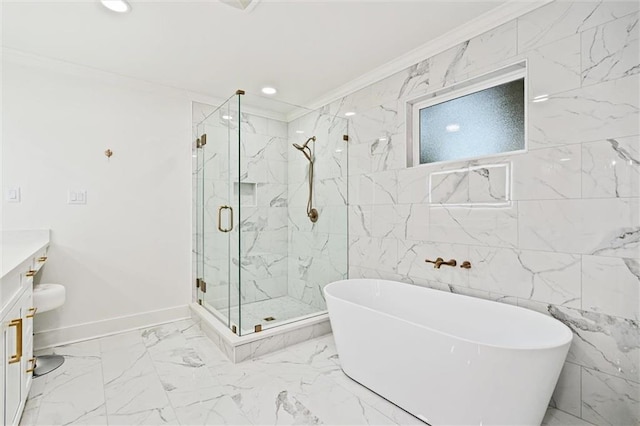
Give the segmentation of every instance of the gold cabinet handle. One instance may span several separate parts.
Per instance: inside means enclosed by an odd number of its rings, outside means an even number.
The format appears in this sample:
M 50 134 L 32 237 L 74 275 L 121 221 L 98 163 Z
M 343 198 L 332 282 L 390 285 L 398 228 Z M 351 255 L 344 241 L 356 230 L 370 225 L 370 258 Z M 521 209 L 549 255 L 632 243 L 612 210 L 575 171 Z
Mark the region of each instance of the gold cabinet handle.
M 32 364 L 32 367 L 27 369 L 26 372 L 27 373 L 31 373 L 35 371 L 36 365 L 36 359 L 35 357 L 29 359 L 28 362 Z
M 9 360 L 9 364 L 20 362 L 22 355 L 22 326 L 23 322 L 22 318 L 18 319 L 15 319 L 10 322 L 8 327 L 16 327 L 16 354 L 11 356 Z
M 26 315 L 26 318 L 33 318 L 35 315 L 37 311 L 37 307 L 33 307 L 28 310 L 30 313 Z
M 224 205 L 219 207 L 218 212 L 218 230 L 222 232 L 230 232 L 233 228 L 234 224 L 233 223 L 233 211 L 232 207 L 227 205 Z M 230 210 L 230 227 L 228 228 L 222 228 L 222 222 L 221 224 L 222 216 L 222 210 L 226 210 L 226 209 Z
M 38 271 L 32 270 L 28 270 L 30 271 L 26 272 L 26 277 L 33 277 L 37 272 Z
M 38 257 L 38 262 L 42 263 L 47 261 L 48 257 L 47 256 L 43 256 L 39 258 Z

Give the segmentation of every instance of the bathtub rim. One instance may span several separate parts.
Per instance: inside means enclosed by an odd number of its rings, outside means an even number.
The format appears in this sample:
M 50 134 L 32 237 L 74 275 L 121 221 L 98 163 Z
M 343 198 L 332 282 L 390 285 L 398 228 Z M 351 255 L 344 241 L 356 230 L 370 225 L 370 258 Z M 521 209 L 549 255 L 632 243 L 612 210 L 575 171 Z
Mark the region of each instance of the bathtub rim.
M 510 350 L 522 350 L 526 351 L 537 350 L 549 350 L 561 348 L 570 345 L 573 339 L 573 333 L 569 327 L 562 322 L 551 316 L 547 316 L 539 312 L 522 307 L 499 302 L 482 298 L 469 296 L 457 293 L 453 293 L 433 288 L 419 286 L 399 281 L 371 278 L 355 278 L 349 279 L 334 281 L 326 285 L 323 290 L 326 300 L 331 298 L 381 315 L 410 324 L 437 334 L 468 343 L 478 345 L 499 349 Z M 559 327 L 567 334 L 568 340 L 558 344 L 550 345 L 543 345 L 519 347 L 514 347 L 506 345 L 498 345 L 490 343 L 478 341 L 462 337 L 449 333 L 403 318 L 381 311 L 332 295 L 328 291 L 334 284 L 339 285 L 350 281 L 380 281 L 395 284 L 410 286 L 420 289 L 440 292 L 477 301 L 481 301 L 499 304 L 509 309 L 523 310 L 536 317 L 544 318 L 544 321 L 553 320 L 557 322 Z M 330 321 L 331 319 L 331 312 L 328 308 Z

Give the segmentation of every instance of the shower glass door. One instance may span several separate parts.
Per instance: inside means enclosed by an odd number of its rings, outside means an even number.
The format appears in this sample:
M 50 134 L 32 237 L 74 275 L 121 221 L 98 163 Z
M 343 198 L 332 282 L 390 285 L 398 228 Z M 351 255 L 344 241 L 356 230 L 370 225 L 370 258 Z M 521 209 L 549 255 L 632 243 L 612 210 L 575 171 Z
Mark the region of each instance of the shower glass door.
M 347 191 L 348 175 L 348 121 L 325 108 L 311 110 L 274 99 L 240 91 L 218 107 L 201 104 L 195 107 L 196 138 L 206 134 L 206 144 L 197 149 L 197 218 L 196 253 L 198 275 L 207 285 L 198 289 L 197 300 L 208 310 L 240 337 L 327 313 L 323 289 L 330 282 L 346 278 L 348 267 Z
M 238 167 L 238 124 L 239 120 L 237 95 L 212 112 L 196 126 L 200 146 L 197 150 L 198 172 L 198 235 L 202 238 L 197 242 L 198 254 L 198 297 L 199 303 L 211 312 L 227 326 L 233 330 L 239 330 L 239 270 L 237 261 L 239 248 L 238 205 L 234 201 L 233 188 L 239 176 Z

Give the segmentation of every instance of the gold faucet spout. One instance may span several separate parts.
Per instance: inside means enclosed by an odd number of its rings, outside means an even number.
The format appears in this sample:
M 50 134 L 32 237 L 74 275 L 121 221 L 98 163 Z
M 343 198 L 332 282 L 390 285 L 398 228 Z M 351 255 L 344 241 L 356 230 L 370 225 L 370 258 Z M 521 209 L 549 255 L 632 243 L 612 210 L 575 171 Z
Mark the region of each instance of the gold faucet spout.
M 440 257 L 438 257 L 435 261 L 427 259 L 425 259 L 425 262 L 428 263 L 432 263 L 434 264 L 434 268 L 439 268 L 439 263 L 443 262 L 443 259 Z
M 450 260 L 446 262 L 441 259 L 438 262 L 438 259 L 435 263 L 434 267 L 438 269 L 443 265 L 451 266 L 453 267 L 457 265 L 457 263 L 455 259 L 450 259 Z

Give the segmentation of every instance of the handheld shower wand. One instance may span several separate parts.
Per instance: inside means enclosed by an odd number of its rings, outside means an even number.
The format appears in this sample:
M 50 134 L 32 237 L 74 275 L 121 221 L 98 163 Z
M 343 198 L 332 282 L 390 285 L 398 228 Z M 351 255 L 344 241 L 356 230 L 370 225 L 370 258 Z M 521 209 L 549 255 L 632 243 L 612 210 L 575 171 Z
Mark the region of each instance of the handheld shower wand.
M 313 162 L 311 155 L 311 150 L 308 146 L 309 143 L 316 140 L 315 136 L 311 136 L 301 147 L 299 144 L 293 144 L 294 147 L 302 152 L 311 163 Z
M 312 154 L 311 149 L 308 145 L 311 141 L 315 142 L 317 137 L 312 136 L 301 146 L 297 144 L 293 144 L 294 147 L 302 152 L 309 161 L 309 195 L 307 205 L 307 215 L 311 221 L 311 222 L 315 223 L 318 219 L 319 214 L 317 210 L 312 207 L 313 191 L 313 180 L 314 160 Z

